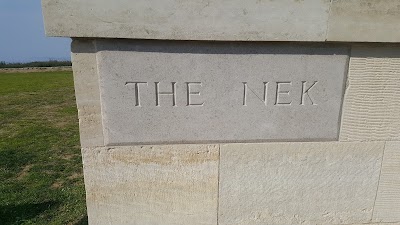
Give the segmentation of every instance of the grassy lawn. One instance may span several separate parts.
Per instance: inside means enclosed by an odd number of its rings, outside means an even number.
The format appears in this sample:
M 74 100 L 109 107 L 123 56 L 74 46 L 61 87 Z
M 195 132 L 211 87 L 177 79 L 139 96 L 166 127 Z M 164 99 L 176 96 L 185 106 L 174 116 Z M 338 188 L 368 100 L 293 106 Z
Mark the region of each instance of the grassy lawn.
M 79 140 L 77 112 L 75 103 L 72 72 L 47 72 L 45 73 L 28 73 L 0 74 L 0 225 L 17 224 L 87 224 L 85 198 Z

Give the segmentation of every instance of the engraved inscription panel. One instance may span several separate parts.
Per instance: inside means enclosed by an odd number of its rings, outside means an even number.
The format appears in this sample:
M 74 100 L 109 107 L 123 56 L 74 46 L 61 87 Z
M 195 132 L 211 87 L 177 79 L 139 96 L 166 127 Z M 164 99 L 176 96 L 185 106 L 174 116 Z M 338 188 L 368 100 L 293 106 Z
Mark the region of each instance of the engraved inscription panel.
M 174 143 L 241 142 L 280 141 L 322 141 L 337 140 L 339 130 L 341 110 L 348 57 L 348 49 L 342 46 L 332 45 L 303 45 L 268 43 L 187 42 L 158 41 L 98 40 L 96 44 L 101 97 L 104 133 L 106 145 Z

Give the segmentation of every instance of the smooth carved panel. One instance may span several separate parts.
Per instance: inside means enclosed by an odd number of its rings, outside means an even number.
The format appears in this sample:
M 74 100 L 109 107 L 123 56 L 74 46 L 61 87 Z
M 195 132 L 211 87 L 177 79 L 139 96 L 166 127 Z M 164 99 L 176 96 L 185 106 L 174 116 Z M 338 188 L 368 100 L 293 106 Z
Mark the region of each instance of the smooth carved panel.
M 108 145 L 120 145 L 137 143 L 183 143 L 273 141 L 320 141 L 337 140 L 345 77 L 348 60 L 348 48 L 334 45 L 303 45 L 256 43 L 226 43 L 142 41 L 113 41 L 101 40 L 96 43 L 100 85 L 105 142 Z

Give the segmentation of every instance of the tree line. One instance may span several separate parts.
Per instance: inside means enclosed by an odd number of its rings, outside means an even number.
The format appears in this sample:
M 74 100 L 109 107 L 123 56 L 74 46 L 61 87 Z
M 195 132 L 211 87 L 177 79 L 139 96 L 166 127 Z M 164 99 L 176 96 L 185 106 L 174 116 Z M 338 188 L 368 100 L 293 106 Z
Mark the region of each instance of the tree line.
M 47 61 L 38 61 L 23 63 L 7 63 L 3 61 L 0 61 L 0 68 L 17 68 L 36 67 L 53 67 L 68 66 L 72 66 L 72 65 L 71 61 L 62 61 L 54 60 L 51 60 Z

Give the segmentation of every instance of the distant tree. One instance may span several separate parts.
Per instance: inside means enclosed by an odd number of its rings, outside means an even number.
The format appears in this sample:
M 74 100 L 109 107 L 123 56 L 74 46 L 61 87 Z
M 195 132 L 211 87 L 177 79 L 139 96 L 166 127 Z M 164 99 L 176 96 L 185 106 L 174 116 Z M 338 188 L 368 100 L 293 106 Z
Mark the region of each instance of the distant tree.
M 71 61 L 64 61 L 50 60 L 48 61 L 39 61 L 24 63 L 7 63 L 3 61 L 0 61 L 0 68 L 16 68 L 35 67 L 51 67 L 68 66 L 72 66 L 72 65 Z

